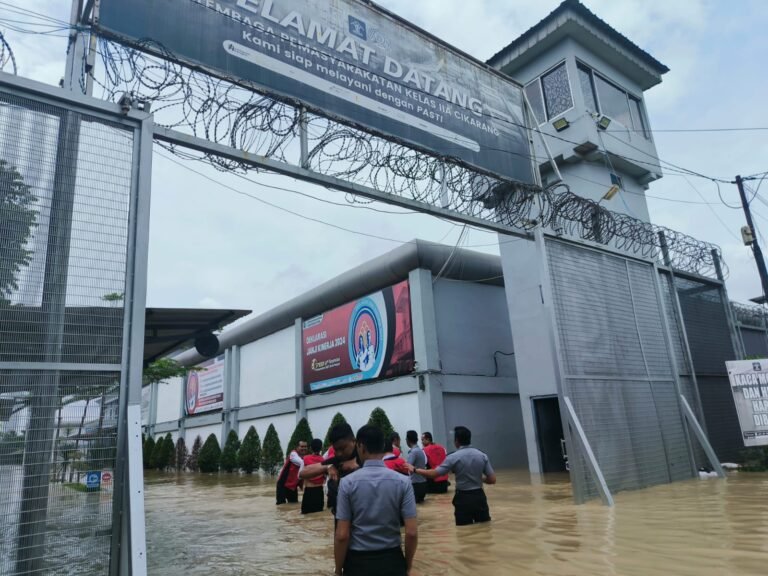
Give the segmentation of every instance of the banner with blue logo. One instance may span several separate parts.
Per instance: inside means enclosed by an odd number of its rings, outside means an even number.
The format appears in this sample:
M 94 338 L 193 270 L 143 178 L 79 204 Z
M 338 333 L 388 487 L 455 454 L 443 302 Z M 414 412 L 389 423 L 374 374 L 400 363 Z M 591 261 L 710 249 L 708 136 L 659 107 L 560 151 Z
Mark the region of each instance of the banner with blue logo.
M 305 392 L 317 392 L 344 385 L 353 384 L 383 378 L 391 378 L 412 372 L 414 368 L 414 357 L 409 286 L 407 280 L 396 285 L 346 304 L 305 321 L 302 329 L 303 379 Z
M 153 49 L 143 41 L 153 40 L 179 60 L 238 83 L 247 83 L 262 91 L 301 104 L 318 113 L 352 123 L 365 129 L 400 139 L 419 148 L 460 159 L 469 164 L 507 178 L 529 183 L 533 181 L 529 145 L 524 124 L 522 89 L 510 79 L 387 12 L 360 0 L 218 0 L 101 0 L 99 32 L 146 49 Z

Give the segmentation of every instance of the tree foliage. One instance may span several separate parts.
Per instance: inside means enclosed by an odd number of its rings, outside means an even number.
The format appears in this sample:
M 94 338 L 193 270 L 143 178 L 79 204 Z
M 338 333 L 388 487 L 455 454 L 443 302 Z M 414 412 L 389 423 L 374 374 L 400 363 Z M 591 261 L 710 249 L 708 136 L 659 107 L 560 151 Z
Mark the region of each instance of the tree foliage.
M 323 451 L 327 450 L 330 446 L 330 434 L 332 429 L 336 426 L 340 424 L 346 424 L 347 422 L 343 415 L 337 412 L 334 416 L 330 424 L 325 437 L 323 444 Z
M 265 435 L 262 451 L 262 460 L 261 464 L 262 470 L 271 475 L 275 475 L 279 470 L 283 463 L 284 456 L 276 430 L 273 424 L 270 424 Z
M 143 372 L 143 385 L 162 382 L 174 377 L 184 376 L 187 372 L 199 370 L 197 367 L 189 368 L 183 366 L 175 360 L 168 358 L 161 358 L 147 365 Z
M 224 448 L 221 455 L 221 468 L 225 471 L 230 473 L 238 469 L 238 452 L 241 444 L 238 438 L 237 432 L 234 430 L 230 430 L 227 437 Z
M 30 264 L 32 259 L 32 252 L 26 248 L 36 222 L 38 211 L 33 207 L 37 199 L 31 192 L 31 187 L 25 184 L 22 177 L 16 168 L 10 165 L 5 160 L 0 160 L 0 232 L 2 239 L 0 243 L 0 306 L 10 304 L 9 299 L 13 292 L 18 290 L 18 275 L 22 269 Z
M 143 447 L 143 464 L 145 469 L 149 469 L 153 468 L 153 460 L 154 452 L 156 447 L 156 443 L 152 436 L 149 436 L 145 441 Z
M 288 453 L 295 448 L 300 441 L 305 441 L 309 447 L 313 438 L 311 429 L 306 418 L 301 418 L 297 424 L 286 448 L 286 452 Z
M 258 469 L 261 463 L 261 458 L 262 450 L 259 436 L 254 426 L 250 426 L 243 440 L 238 453 L 238 462 L 239 466 L 245 473 L 249 474 Z
M 198 463 L 200 471 L 204 473 L 211 473 L 216 472 L 219 470 L 221 459 L 221 449 L 216 435 L 212 433 L 207 438 L 200 451 L 199 459 Z
M 186 446 L 185 441 L 183 437 L 178 437 L 175 448 L 175 469 L 178 471 L 183 471 L 187 465 L 187 462 L 189 458 L 189 453 Z
M 195 439 L 190 455 L 187 461 L 187 468 L 191 471 L 195 472 L 199 470 L 199 459 L 202 446 L 202 441 L 200 436 L 198 434 Z
M 151 465 L 155 469 L 162 471 L 168 467 L 171 454 L 173 450 L 173 441 L 169 432 L 165 437 L 160 437 L 156 443 L 152 454 Z
M 384 410 L 377 406 L 371 413 L 368 423 L 370 425 L 376 425 L 383 430 L 385 438 L 390 436 L 395 431 L 389 420 Z

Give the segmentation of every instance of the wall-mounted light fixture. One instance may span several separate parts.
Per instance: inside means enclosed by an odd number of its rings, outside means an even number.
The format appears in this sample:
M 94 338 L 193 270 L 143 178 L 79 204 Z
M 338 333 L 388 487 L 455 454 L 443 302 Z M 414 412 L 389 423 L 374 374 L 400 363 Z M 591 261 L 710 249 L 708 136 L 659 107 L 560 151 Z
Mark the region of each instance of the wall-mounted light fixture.
M 611 122 L 611 119 L 606 116 L 602 115 L 599 119 L 597 123 L 598 128 L 599 128 L 603 130 L 607 130 Z
M 605 194 L 603 197 L 604 200 L 610 200 L 618 193 L 620 189 L 618 185 L 614 185 L 609 188 L 609 189 Z
M 553 126 L 557 132 L 560 132 L 568 128 L 570 124 L 569 123 L 567 119 L 563 117 L 556 120 L 552 123 Z

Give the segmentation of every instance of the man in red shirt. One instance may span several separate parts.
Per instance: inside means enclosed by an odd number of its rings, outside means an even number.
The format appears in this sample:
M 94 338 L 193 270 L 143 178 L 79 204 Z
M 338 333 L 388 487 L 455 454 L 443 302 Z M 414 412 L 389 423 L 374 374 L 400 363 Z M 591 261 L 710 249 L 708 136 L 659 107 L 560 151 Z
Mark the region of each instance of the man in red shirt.
M 427 461 L 427 467 L 430 469 L 436 469 L 446 458 L 447 454 L 444 447 L 433 442 L 433 437 L 431 432 L 423 432 L 421 437 L 423 448 Z M 448 489 L 448 474 L 431 479 L 427 478 L 427 493 L 437 494 L 446 493 Z
M 393 448 L 392 452 L 396 457 L 400 457 L 402 455 L 401 446 L 400 448 L 401 440 L 398 432 L 392 432 L 390 438 Z
M 306 514 L 322 511 L 324 506 L 324 494 L 323 487 L 326 475 L 322 474 L 306 479 L 301 506 L 301 513 Z M 322 441 L 319 439 L 313 439 L 310 446 L 311 453 L 303 457 L 304 466 L 321 463 L 325 460 L 321 454 L 322 448 Z
M 384 456 L 382 459 L 386 467 L 404 475 L 409 476 L 410 474 L 410 470 L 405 460 L 397 453 L 395 453 L 392 439 L 392 435 L 389 438 L 385 440 L 384 447 Z
M 298 503 L 298 489 L 300 482 L 299 475 L 299 471 L 303 464 L 303 456 L 307 454 L 307 441 L 299 441 L 296 446 L 295 450 L 291 451 L 284 465 L 279 474 L 276 489 L 276 502 L 278 506 L 287 502 L 294 503 Z

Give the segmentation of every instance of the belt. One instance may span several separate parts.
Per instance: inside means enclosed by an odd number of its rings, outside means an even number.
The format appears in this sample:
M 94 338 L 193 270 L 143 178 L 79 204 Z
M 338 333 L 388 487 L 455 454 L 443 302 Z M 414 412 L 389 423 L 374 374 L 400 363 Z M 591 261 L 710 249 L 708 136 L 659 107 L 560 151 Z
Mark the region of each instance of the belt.
M 394 548 L 375 550 L 359 550 L 349 549 L 347 554 L 351 556 L 366 556 L 381 555 L 389 553 L 402 553 L 400 546 Z
M 479 489 L 464 490 L 456 489 L 454 493 L 471 494 L 484 492 L 483 488 L 477 488 Z

